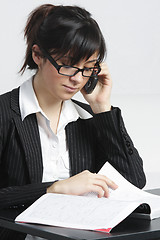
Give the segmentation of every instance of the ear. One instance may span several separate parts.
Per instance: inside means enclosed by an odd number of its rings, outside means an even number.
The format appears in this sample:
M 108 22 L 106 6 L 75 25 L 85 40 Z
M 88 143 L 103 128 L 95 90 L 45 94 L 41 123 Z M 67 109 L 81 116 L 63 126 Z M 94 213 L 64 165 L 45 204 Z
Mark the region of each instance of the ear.
M 38 45 L 34 44 L 36 45 L 33 45 L 32 50 L 32 57 L 35 63 L 36 63 L 39 67 L 40 65 L 41 64 L 43 59 L 41 53 L 41 52 Z

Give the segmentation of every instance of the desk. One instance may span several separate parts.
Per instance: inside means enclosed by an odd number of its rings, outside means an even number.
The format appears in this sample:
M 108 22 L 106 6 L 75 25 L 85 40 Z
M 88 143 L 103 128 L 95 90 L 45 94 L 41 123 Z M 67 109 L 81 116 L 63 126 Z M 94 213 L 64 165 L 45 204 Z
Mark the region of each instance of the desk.
M 156 240 L 160 239 L 160 218 L 151 221 L 142 219 L 131 218 L 127 218 L 112 230 L 111 233 L 105 233 L 90 231 L 74 229 L 47 226 L 35 224 L 15 223 L 14 221 L 15 217 L 19 214 L 18 210 L 14 209 L 10 210 L 0 210 L 0 226 L 10 229 L 34 235 L 47 239 L 58 240 L 71 240 L 75 239 L 80 240 L 99 240 L 103 239 L 114 240 Z M 160 195 L 160 189 L 154 189 L 149 192 L 153 193 Z

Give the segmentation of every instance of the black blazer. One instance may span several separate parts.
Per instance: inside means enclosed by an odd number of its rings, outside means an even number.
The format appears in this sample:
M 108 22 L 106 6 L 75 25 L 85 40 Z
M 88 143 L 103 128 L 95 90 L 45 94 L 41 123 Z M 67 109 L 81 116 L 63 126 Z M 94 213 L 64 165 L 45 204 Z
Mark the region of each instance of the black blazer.
M 37 121 L 35 113 L 28 116 L 22 121 L 21 118 L 19 104 L 19 87 L 10 92 L 4 94 L 0 96 L 0 208 L 16 207 L 22 206 L 26 207 L 32 203 L 46 192 L 47 187 L 51 185 L 51 182 L 42 183 L 43 166 L 40 139 Z M 121 112 L 119 108 L 112 108 L 112 111 L 98 114 L 93 114 L 90 108 L 87 104 L 81 103 L 74 100 L 72 101 L 93 115 L 93 117 L 88 119 L 79 119 L 76 121 L 70 123 L 65 127 L 67 144 L 69 150 L 70 170 L 70 176 L 74 175 L 86 169 L 97 173 L 106 161 L 110 162 L 125 178 L 138 187 L 141 188 L 145 185 L 145 176 L 143 170 L 143 163 L 126 130 L 121 116 Z M 0 228 L 0 239 L 24 239 L 25 235 Z M 13 238 L 13 234 L 15 234 L 15 238 Z

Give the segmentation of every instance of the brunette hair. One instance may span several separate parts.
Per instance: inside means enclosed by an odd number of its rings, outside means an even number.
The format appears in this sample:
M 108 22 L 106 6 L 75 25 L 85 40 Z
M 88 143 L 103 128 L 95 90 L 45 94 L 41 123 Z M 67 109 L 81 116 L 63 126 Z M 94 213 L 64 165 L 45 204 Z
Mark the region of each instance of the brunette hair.
M 100 29 L 96 21 L 92 18 L 90 13 L 84 9 L 76 6 L 55 6 L 51 4 L 44 4 L 32 11 L 29 16 L 27 22 L 24 32 L 24 36 L 26 39 L 27 46 L 24 63 L 20 71 L 23 73 L 27 67 L 30 69 L 38 69 L 37 65 L 32 58 L 32 48 L 34 44 L 37 44 L 39 47 L 44 49 L 51 54 L 54 54 L 60 57 L 70 53 L 73 57 L 73 65 L 79 62 L 81 60 L 90 58 L 96 51 L 98 54 L 98 59 L 100 62 L 104 59 L 106 52 L 106 48 L 104 39 Z

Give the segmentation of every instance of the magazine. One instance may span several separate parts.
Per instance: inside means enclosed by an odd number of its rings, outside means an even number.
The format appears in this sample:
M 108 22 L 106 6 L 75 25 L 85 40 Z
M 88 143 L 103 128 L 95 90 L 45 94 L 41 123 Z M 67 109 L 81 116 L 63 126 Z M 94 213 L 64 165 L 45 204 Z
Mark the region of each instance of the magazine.
M 16 222 L 20 222 L 42 224 L 56 226 L 71 228 L 76 228 L 80 229 L 101 231 L 105 232 L 109 232 L 118 224 L 131 214 L 135 217 L 136 216 L 144 218 L 152 219 L 160 217 L 160 196 L 148 193 L 136 187 L 129 182 L 111 165 L 107 162 L 98 173 L 104 175 L 113 180 L 119 187 L 115 190 L 109 189 L 109 198 L 101 197 L 103 198 L 98 198 L 96 193 L 91 193 L 79 196 L 60 194 L 48 193 L 42 196 L 23 212 L 15 219 Z

